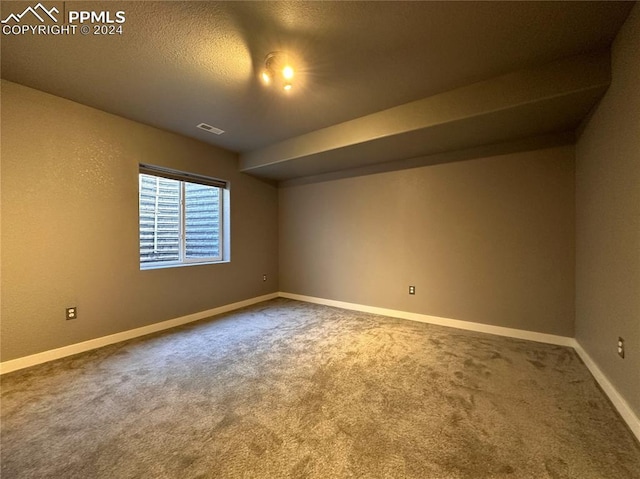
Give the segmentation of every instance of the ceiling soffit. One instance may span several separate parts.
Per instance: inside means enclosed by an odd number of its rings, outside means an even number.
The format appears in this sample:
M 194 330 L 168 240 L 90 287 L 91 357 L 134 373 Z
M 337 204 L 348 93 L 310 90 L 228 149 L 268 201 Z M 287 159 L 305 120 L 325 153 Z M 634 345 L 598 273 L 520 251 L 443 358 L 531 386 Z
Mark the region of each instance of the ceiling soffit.
M 522 70 L 388 109 L 293 138 L 240 155 L 240 169 L 245 172 L 276 180 L 284 180 L 390 161 L 440 153 L 574 129 L 604 93 L 610 81 L 610 58 L 606 51 L 551 62 L 538 68 Z

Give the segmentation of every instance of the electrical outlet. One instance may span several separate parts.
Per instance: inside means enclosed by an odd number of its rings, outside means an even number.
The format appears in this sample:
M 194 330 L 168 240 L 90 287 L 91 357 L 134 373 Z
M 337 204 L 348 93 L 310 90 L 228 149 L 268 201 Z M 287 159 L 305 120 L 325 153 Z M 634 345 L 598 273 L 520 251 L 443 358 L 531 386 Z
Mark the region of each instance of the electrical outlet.
M 617 351 L 619 356 L 624 359 L 625 355 L 624 348 L 624 340 L 621 336 L 620 338 L 619 336 L 617 346 Z
M 66 308 L 66 320 L 72 320 L 77 318 L 77 307 L 68 307 L 70 308 Z
M 263 282 L 266 282 L 267 280 L 267 274 L 263 274 Z
M 410 287 L 409 285 L 409 294 L 411 295 L 415 295 L 415 286 L 411 285 Z

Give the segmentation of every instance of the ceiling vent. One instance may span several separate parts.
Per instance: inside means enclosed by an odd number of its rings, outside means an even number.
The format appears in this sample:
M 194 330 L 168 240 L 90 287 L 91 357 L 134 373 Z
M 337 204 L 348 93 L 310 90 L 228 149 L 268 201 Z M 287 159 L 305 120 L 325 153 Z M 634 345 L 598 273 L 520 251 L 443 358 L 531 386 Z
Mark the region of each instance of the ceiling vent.
M 197 128 L 199 128 L 208 132 L 218 135 L 220 135 L 224 133 L 224 131 L 220 129 L 205 123 L 201 123 L 197 125 Z

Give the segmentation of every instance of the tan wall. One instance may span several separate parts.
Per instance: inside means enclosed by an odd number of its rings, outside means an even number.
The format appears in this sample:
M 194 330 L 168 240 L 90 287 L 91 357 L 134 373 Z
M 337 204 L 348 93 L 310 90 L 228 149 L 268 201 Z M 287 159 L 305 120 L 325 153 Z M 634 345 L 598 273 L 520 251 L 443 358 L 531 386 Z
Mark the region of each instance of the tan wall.
M 1 349 L 3 361 L 142 326 L 277 291 L 277 189 L 238 172 L 236 155 L 203 143 L 146 126 L 6 81 L 2 81 L 2 157 L 1 170 L 2 202 Z M 138 255 L 138 162 L 162 165 L 226 179 L 231 182 L 232 263 L 140 271 Z M 79 319 L 65 321 L 65 307 L 78 306 Z M 270 281 L 262 283 L 262 273 L 268 273 Z
M 615 41 L 612 52 L 612 83 L 607 93 L 597 108 L 578 141 L 576 149 L 577 233 L 576 306 L 576 338 L 627 401 L 637 416 L 640 416 L 640 90 L 640 5 L 636 5 Z M 627 344 L 626 359 L 619 359 L 616 348 L 618 336 L 622 336 Z
M 330 299 L 540 332 L 573 336 L 574 316 L 574 149 L 568 146 L 474 160 L 281 188 L 279 197 L 280 245 L 280 285 L 282 291 Z M 416 285 L 416 296 L 408 295 L 408 285 Z

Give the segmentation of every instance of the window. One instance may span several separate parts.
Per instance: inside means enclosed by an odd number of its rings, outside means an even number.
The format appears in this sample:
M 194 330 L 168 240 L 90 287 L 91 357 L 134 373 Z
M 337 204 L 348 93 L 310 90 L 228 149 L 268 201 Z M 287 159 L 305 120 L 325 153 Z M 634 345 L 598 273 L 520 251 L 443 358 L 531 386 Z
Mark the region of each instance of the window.
M 148 165 L 140 165 L 139 176 L 139 233 L 140 265 L 141 269 L 192 264 L 229 261 L 228 235 L 229 231 L 229 190 L 227 182 L 220 180 Z

